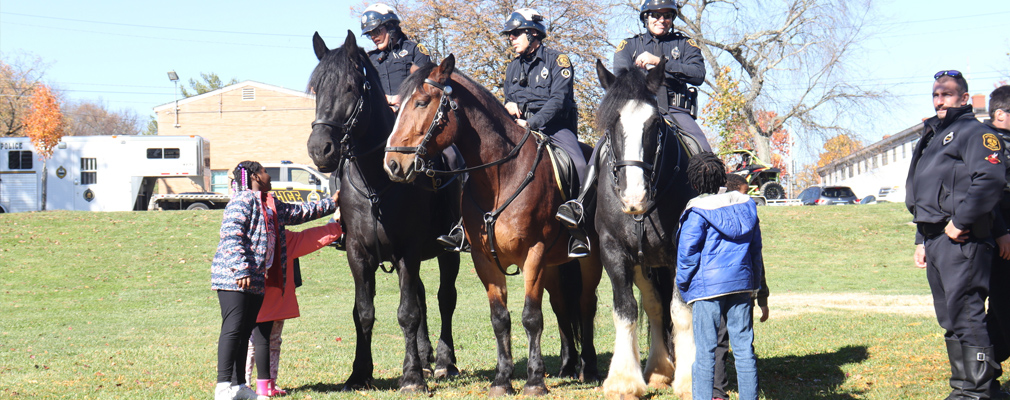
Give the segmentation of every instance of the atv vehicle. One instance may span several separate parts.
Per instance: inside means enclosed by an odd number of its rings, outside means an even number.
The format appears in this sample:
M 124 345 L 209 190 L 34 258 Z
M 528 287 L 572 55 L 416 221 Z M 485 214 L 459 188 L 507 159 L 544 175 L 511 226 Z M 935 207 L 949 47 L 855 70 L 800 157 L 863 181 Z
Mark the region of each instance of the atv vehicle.
M 779 182 L 780 169 L 774 167 L 761 161 L 752 150 L 744 149 L 737 149 L 718 153 L 722 157 L 728 160 L 727 165 L 731 167 L 729 172 L 743 176 L 750 186 L 749 195 L 763 197 L 769 200 L 785 199 L 786 194 L 784 188 Z

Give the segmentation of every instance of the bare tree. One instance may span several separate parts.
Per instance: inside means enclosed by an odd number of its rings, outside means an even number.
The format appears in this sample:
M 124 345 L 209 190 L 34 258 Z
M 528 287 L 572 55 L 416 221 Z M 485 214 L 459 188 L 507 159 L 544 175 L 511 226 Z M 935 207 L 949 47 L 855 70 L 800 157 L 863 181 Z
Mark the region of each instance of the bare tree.
M 111 111 L 101 103 L 94 102 L 86 100 L 69 104 L 64 107 L 64 115 L 68 121 L 67 135 L 76 136 L 119 135 L 136 135 L 142 132 L 140 117 L 132 110 Z
M 585 139 L 600 136 L 592 130 L 596 107 L 603 93 L 598 84 L 594 64 L 596 59 L 608 59 L 613 47 L 608 41 L 608 30 L 611 25 L 610 17 L 622 0 L 555 0 L 533 1 L 485 0 L 395 0 L 388 3 L 396 9 L 404 32 L 414 40 L 426 46 L 436 63 L 451 53 L 455 55 L 458 68 L 502 99 L 506 66 L 515 55 L 506 39 L 500 35 L 505 19 L 516 9 L 526 7 L 535 8 L 545 17 L 548 35 L 543 44 L 567 54 L 572 61 L 575 75 L 575 93 L 580 115 L 579 134 Z M 360 13 L 364 9 L 363 5 L 353 10 Z
M 44 73 L 48 66 L 41 58 L 25 53 L 16 52 L 14 53 L 0 53 L 0 137 L 24 136 L 24 120 L 30 108 L 30 100 L 37 84 L 41 83 Z
M 826 138 L 840 133 L 856 134 L 839 122 L 886 96 L 886 92 L 870 90 L 862 87 L 848 75 L 849 61 L 865 36 L 873 0 L 785 0 L 758 2 L 731 0 L 687 0 L 679 16 L 688 35 L 695 39 L 712 71 L 722 71 L 725 65 L 735 75 L 744 96 L 742 110 L 748 130 L 754 135 L 758 154 L 762 158 L 770 158 L 769 139 L 772 132 L 785 127 L 794 131 L 801 140 L 816 137 Z M 777 118 L 770 123 L 759 125 L 758 116 L 762 110 L 776 112 Z M 713 78 L 705 81 L 712 90 L 721 90 Z

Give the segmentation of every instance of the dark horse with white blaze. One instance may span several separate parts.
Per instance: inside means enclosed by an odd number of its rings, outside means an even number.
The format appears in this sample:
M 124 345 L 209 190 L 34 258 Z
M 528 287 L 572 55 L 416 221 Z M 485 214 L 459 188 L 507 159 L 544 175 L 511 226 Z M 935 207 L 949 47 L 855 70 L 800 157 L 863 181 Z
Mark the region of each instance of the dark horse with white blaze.
M 601 84 L 606 92 L 597 113 L 597 129 L 605 135 L 595 161 L 599 171 L 595 220 L 601 247 L 607 250 L 600 255 L 612 282 L 614 299 L 615 345 L 608 377 L 602 386 L 608 397 L 640 397 L 646 393 L 646 384 L 658 388 L 673 386 L 675 396 L 690 398 L 691 392 L 691 369 L 695 356 L 691 310 L 682 300 L 675 283 L 679 218 L 687 203 L 696 193 L 689 185 L 686 174 L 688 155 L 682 146 L 677 129 L 667 125 L 657 107 L 656 94 L 664 79 L 665 58 L 647 74 L 637 68 L 626 70 L 616 77 L 597 60 L 596 67 Z M 641 366 L 637 336 L 638 306 L 634 297 L 633 284 L 639 287 L 644 309 L 649 320 L 651 347 L 644 373 Z
M 339 206 L 346 229 L 347 258 L 355 284 L 353 319 L 357 335 L 355 358 L 351 375 L 344 384 L 344 390 L 370 388 L 373 376 L 372 331 L 375 320 L 376 271 L 382 262 L 389 261 L 399 276 L 400 303 L 397 315 L 405 340 L 405 354 L 400 387 L 403 391 L 426 391 L 425 372 L 432 372 L 437 377 L 457 374 L 451 324 L 456 302 L 455 282 L 459 268 L 459 253 L 446 252 L 435 242 L 438 235 L 447 232 L 458 219 L 459 184 L 436 191 L 416 185 L 392 183 L 382 168 L 383 149 L 396 117 L 387 104 L 377 72 L 364 51 L 357 46 L 354 35 L 349 31 L 343 47 L 329 50 L 317 32 L 313 38 L 315 53 L 320 62 L 311 75 L 310 88 L 316 92 L 316 117 L 308 144 L 309 154 L 320 171 L 340 174 L 342 187 Z M 442 318 L 442 325 L 435 358 L 428 335 L 424 287 L 419 275 L 421 260 L 437 257 L 440 265 L 439 308 Z M 430 371 L 430 363 L 435 360 L 435 371 Z
M 498 352 L 497 371 L 490 388 L 491 396 L 515 393 L 511 383 L 514 366 L 511 351 L 511 320 L 507 305 L 507 268 L 514 264 L 522 274 L 524 287 L 524 308 L 522 319 L 529 342 L 528 374 L 523 393 L 531 395 L 546 394 L 545 366 L 541 351 L 543 293 L 546 288 L 559 323 L 562 345 L 562 376 L 580 376 L 587 381 L 598 379 L 595 349 L 593 345 L 593 324 L 597 300 L 595 291 L 602 274 L 597 251 L 576 263 L 567 257 L 568 232 L 553 217 L 563 199 L 542 145 L 550 138 L 542 138 L 517 125 L 502 105 L 490 92 L 461 73 L 454 72 L 455 58 L 451 54 L 438 66 L 428 66 L 413 73 L 401 87 L 401 109 L 389 140 L 384 165 L 393 181 L 410 181 L 436 171 L 428 169 L 425 155 L 436 154 L 453 143 L 458 147 L 469 170 L 469 178 L 464 186 L 461 204 L 466 236 L 471 241 L 473 262 L 487 293 Z M 575 343 L 581 342 L 581 360 Z

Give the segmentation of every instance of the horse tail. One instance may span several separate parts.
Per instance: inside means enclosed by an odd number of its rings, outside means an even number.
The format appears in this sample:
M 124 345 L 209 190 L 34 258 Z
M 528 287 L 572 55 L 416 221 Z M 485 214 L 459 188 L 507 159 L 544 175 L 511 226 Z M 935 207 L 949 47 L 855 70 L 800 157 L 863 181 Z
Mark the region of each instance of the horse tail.
M 559 274 L 561 293 L 565 307 L 566 323 L 571 330 L 573 339 L 576 345 L 576 350 L 581 350 L 582 334 L 582 329 L 581 296 L 583 291 L 581 266 L 578 260 L 572 260 L 557 266 Z

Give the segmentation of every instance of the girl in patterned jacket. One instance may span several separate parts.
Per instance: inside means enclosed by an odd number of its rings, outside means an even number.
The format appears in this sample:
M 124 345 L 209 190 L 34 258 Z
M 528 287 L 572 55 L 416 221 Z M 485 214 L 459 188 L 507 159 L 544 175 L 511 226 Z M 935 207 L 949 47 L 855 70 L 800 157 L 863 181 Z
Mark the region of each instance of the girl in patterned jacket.
M 282 281 L 287 280 L 287 256 L 284 226 L 299 224 L 330 215 L 335 211 L 338 194 L 320 201 L 294 204 L 277 201 L 271 193 L 270 176 L 259 162 L 243 161 L 233 171 L 233 195 L 224 212 L 219 245 L 212 263 L 211 289 L 217 291 L 221 310 L 222 322 L 218 348 L 218 371 L 215 400 L 258 399 L 257 394 L 245 383 L 246 344 L 256 324 L 256 319 L 263 300 L 267 274 L 279 274 Z

